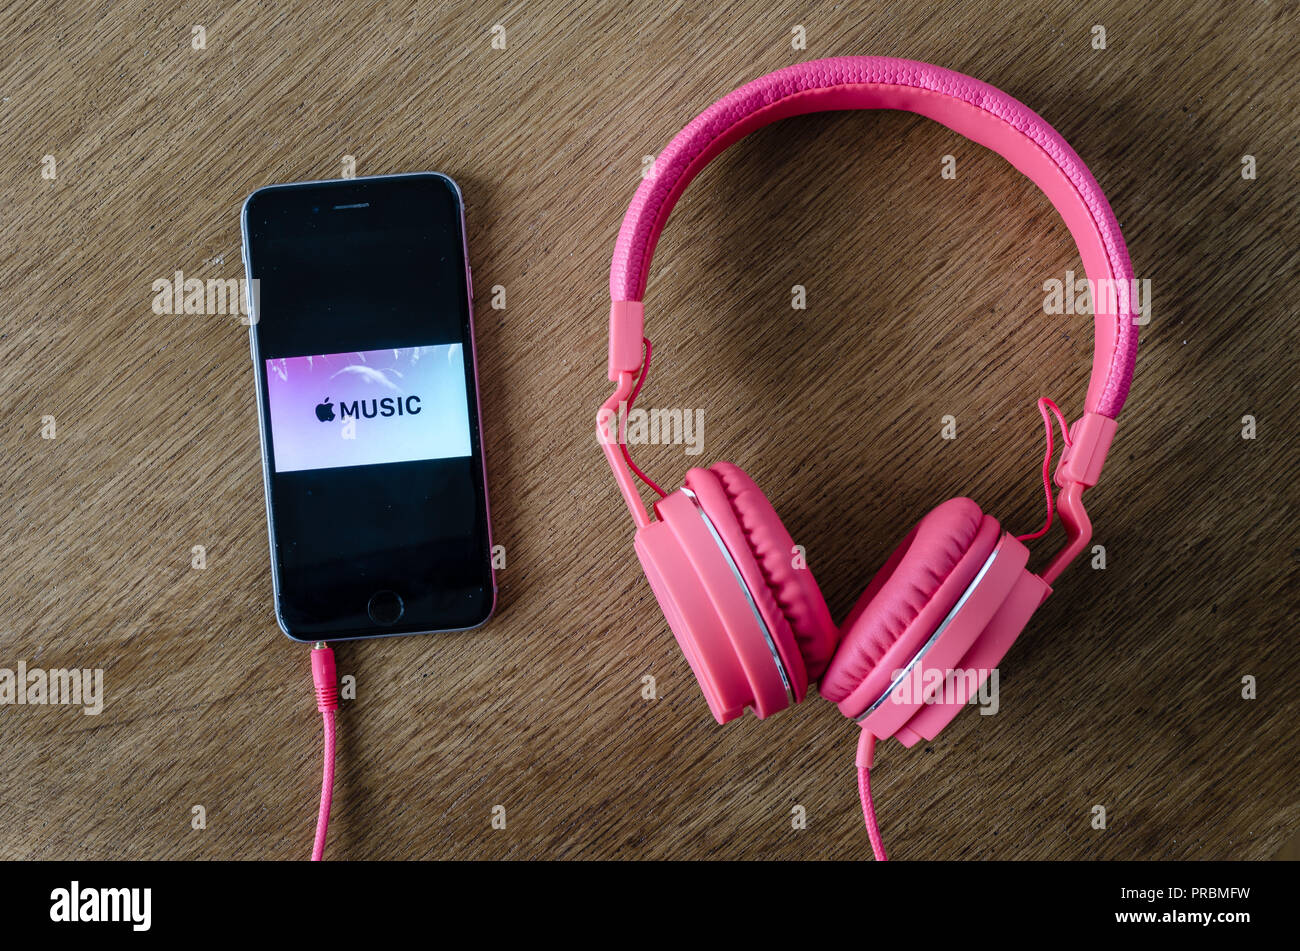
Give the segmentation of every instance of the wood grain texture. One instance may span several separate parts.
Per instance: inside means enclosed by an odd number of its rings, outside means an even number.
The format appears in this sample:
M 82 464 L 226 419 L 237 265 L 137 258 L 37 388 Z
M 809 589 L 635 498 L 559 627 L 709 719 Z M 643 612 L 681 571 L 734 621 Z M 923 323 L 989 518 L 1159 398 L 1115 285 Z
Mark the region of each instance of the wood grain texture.
M 4 200 L 0 345 L 0 666 L 103 667 L 107 705 L 97 718 L 62 707 L 0 707 L 0 858 L 298 858 L 309 852 L 321 747 L 305 652 L 275 628 L 246 329 L 230 316 L 154 316 L 151 283 L 161 277 L 240 278 L 239 202 L 262 184 L 338 176 L 347 154 L 362 175 L 436 168 L 459 180 L 467 199 L 494 534 L 508 551 L 497 618 L 477 633 L 346 644 L 337 653 L 358 694 L 340 713 L 340 765 L 329 855 L 338 858 L 861 858 L 869 854 L 853 787 L 854 728 L 818 699 L 770 720 L 715 726 L 634 560 L 629 525 L 590 429 L 605 383 L 608 255 L 643 162 L 701 109 L 745 80 L 796 61 L 845 54 L 897 54 L 945 65 L 996 84 L 1038 111 L 1073 144 L 1107 192 L 1156 303 L 1105 482 L 1088 496 L 1108 568 L 1073 567 L 1002 665 L 1000 715 L 965 713 L 927 748 L 882 747 L 873 779 L 887 847 L 896 858 L 1271 858 L 1297 830 L 1297 388 L 1297 6 L 1294 2 L 1022 3 L 667 3 L 169 4 L 123 0 L 75 5 L 8 4 L 0 15 L 0 193 Z M 920 118 L 889 113 L 807 116 L 765 129 L 729 150 L 695 182 L 665 231 L 649 283 L 648 333 L 658 346 L 645 405 L 704 410 L 704 454 L 647 446 L 637 460 L 668 487 L 691 465 L 729 458 L 754 475 L 808 554 L 835 616 L 842 617 L 899 537 L 935 503 L 965 493 L 1017 532 L 1041 524 L 1039 395 L 1079 412 L 1092 348 L 1088 318 L 1043 316 L 1043 282 L 1080 266 L 1066 230 L 1044 197 L 999 158 Z M 807 310 L 791 310 L 792 285 L 808 287 Z M 1108 829 L 1090 828 L 1092 805 L 1107 806 Z M 1242 155 L 1257 156 L 1258 179 L 1242 180 Z M 661 700 L 641 699 L 644 675 L 655 676 Z M 1259 699 L 1241 700 L 1244 675 L 1258 678 Z M 507 807 L 507 829 L 490 829 L 492 805 Z M 791 49 L 792 25 L 807 27 L 808 49 Z M 191 569 L 191 546 L 207 546 L 207 569 Z M 957 180 L 939 178 L 943 155 L 956 156 Z M 1092 25 L 1106 26 L 1107 50 L 1090 48 Z M 940 417 L 951 414 L 960 437 L 940 439 Z M 505 310 L 489 307 L 493 284 L 508 289 Z M 1258 439 L 1241 438 L 1242 416 L 1258 419 Z M 206 807 L 207 829 L 190 829 L 193 805 Z M 206 51 L 190 48 L 194 24 L 206 27 Z M 57 439 L 41 439 L 42 416 L 57 418 Z M 507 49 L 490 48 L 495 23 L 506 26 Z M 806 807 L 808 828 L 791 829 L 793 806 Z

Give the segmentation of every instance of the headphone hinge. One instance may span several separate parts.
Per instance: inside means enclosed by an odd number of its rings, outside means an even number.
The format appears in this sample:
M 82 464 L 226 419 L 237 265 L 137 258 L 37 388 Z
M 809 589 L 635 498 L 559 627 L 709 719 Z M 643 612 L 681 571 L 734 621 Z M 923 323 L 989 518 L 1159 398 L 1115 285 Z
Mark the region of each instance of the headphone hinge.
M 1086 547 L 1092 536 L 1091 523 L 1082 501 L 1085 484 L 1076 481 L 1065 485 L 1057 495 L 1057 508 L 1067 534 L 1067 544 L 1053 559 L 1041 577 L 1051 586 L 1065 567 L 1077 557 Z
M 621 373 L 634 373 L 640 370 L 643 358 L 644 304 L 639 301 L 613 301 L 611 305 L 609 327 L 608 376 L 611 382 L 618 382 Z
M 639 529 L 651 523 L 621 449 L 626 436 L 624 412 L 633 387 L 632 371 L 624 371 L 618 376 L 616 389 L 600 408 L 596 418 L 596 430 L 597 438 L 630 513 Z
M 1070 427 L 1070 442 L 1063 449 L 1054 474 L 1054 483 L 1063 490 L 1075 482 L 1084 487 L 1091 487 L 1097 483 L 1117 426 L 1116 420 L 1095 412 L 1087 412 Z

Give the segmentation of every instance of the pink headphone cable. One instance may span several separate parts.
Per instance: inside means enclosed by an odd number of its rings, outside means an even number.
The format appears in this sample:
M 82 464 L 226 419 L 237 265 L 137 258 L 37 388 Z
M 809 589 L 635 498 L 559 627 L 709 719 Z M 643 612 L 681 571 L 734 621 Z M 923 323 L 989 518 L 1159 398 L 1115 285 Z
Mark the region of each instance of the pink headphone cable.
M 619 428 L 619 442 L 623 456 L 629 467 L 642 482 L 658 494 L 662 498 L 668 494 L 656 483 L 648 477 L 644 473 L 632 460 L 626 439 L 626 418 L 617 421 Z M 642 341 L 644 349 L 644 356 L 638 379 L 626 402 L 626 412 L 630 414 L 633 404 L 639 393 L 645 381 L 649 369 L 652 350 L 650 340 L 643 336 Z
M 882 839 L 874 812 L 869 782 L 869 770 L 865 768 L 858 768 L 858 781 L 860 798 L 862 805 L 866 828 L 874 856 L 877 861 L 886 861 L 887 857 L 885 853 Z
M 856 760 L 859 793 L 867 832 L 875 859 L 881 862 L 887 859 L 875 814 L 869 782 L 869 771 L 872 765 L 874 754 L 875 736 L 866 729 L 862 729 L 859 738 Z
M 1050 398 L 1041 398 L 1036 402 L 1046 430 L 1046 450 L 1042 470 L 1043 481 L 1046 498 L 1047 517 L 1043 528 L 1036 532 L 1015 536 L 1018 540 L 1025 541 L 1043 537 L 1050 529 L 1055 515 L 1050 473 L 1050 466 L 1054 448 L 1053 432 L 1051 419 L 1048 414 L 1048 408 L 1055 415 L 1060 427 L 1065 447 L 1069 448 L 1072 444 L 1068 425 L 1060 409 Z
M 312 670 L 317 706 L 323 717 L 324 738 L 323 774 L 319 812 L 311 860 L 320 862 L 323 857 L 331 806 L 335 763 L 336 741 L 336 727 L 335 712 L 338 708 L 337 676 L 333 651 L 323 642 L 318 642 L 313 647 L 311 654 Z

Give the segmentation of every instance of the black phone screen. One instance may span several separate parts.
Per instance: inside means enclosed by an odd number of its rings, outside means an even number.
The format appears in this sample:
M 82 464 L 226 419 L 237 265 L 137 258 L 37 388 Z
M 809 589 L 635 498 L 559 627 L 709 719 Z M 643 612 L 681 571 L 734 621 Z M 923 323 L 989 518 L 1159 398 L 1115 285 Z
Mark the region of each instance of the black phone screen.
M 288 636 L 302 641 L 463 629 L 484 623 L 495 603 L 462 208 L 459 190 L 449 178 L 431 173 L 268 187 L 251 194 L 244 207 L 245 263 L 254 304 L 251 337 L 259 406 L 277 618 Z

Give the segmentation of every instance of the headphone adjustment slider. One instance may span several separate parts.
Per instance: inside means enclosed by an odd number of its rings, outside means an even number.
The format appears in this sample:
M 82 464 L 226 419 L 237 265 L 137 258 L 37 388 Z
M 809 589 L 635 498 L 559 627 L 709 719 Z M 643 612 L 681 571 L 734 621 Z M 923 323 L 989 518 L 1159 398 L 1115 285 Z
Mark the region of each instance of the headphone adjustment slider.
M 621 373 L 634 373 L 641 369 L 643 357 L 644 305 L 641 301 L 612 301 L 610 310 L 609 333 L 608 374 L 610 382 L 618 382 Z
M 1073 482 L 1086 488 L 1096 485 L 1116 430 L 1116 420 L 1094 412 L 1086 412 L 1070 428 L 1070 441 L 1063 449 L 1054 474 L 1054 483 L 1063 490 Z

